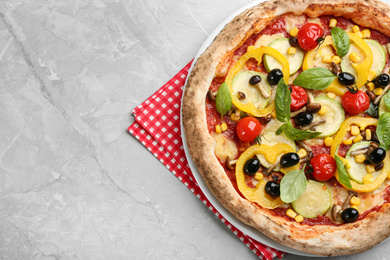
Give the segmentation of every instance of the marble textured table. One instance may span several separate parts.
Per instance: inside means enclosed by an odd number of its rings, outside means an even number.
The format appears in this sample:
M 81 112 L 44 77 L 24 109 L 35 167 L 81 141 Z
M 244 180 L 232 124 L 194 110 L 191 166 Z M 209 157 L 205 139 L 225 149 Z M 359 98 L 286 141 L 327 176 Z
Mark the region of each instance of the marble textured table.
M 235 236 L 180 182 L 134 138 L 125 131 L 134 120 L 130 115 L 131 110 L 152 94 L 195 56 L 200 46 L 219 23 L 238 8 L 250 1 L 162 0 L 105 0 L 62 1 L 48 0 L 5 0 L 0 3 L 0 195 L 0 259 L 258 259 L 255 255 Z M 342 257 L 338 259 L 386 259 L 390 252 L 389 242 L 358 256 Z M 288 254 L 285 259 L 303 259 Z

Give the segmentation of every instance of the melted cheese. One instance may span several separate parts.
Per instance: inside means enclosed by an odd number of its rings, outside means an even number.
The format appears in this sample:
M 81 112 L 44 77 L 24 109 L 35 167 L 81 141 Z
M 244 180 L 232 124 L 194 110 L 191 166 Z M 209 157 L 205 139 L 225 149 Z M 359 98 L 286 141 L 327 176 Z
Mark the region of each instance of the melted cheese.
M 273 41 L 278 38 L 284 37 L 284 34 L 280 33 L 276 34 L 270 35 L 264 35 L 260 36 L 258 40 L 255 42 L 254 47 L 257 48 L 261 47 L 262 46 L 269 46 L 269 44 Z
M 227 157 L 232 158 L 230 159 L 235 159 L 238 153 L 238 150 L 236 145 L 234 141 L 228 139 L 222 134 L 213 133 L 211 134 L 215 141 L 216 142 L 215 147 L 215 154 L 220 160 L 225 161 Z
M 312 23 L 319 24 L 322 28 L 322 24 L 320 19 L 318 18 L 308 18 L 308 23 Z
M 313 66 L 316 67 L 320 67 L 331 68 L 331 63 L 326 63 L 322 62 L 323 57 L 324 55 L 328 55 L 332 56 L 337 54 L 336 53 L 332 46 L 325 46 L 321 48 L 320 53 L 321 54 L 317 55 L 318 52 L 316 50 L 316 54 L 315 57 L 316 57 L 313 61 Z
M 293 28 L 299 26 L 297 25 L 302 25 L 306 20 L 306 16 L 304 15 L 297 15 L 299 16 L 292 14 L 288 14 L 285 16 L 286 26 L 286 30 L 289 34 Z

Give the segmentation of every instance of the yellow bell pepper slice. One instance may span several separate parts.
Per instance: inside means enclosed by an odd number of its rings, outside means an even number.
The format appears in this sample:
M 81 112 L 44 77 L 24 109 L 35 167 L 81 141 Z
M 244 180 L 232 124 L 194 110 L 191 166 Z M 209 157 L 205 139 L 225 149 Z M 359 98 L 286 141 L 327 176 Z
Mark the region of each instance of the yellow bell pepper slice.
M 272 209 L 281 206 L 284 202 L 279 198 L 274 198 L 265 192 L 265 181 L 262 181 L 257 184 L 255 188 L 248 187 L 245 181 L 245 175 L 243 170 L 246 162 L 248 160 L 257 154 L 261 154 L 265 156 L 266 160 L 271 163 L 275 163 L 279 155 L 284 154 L 290 152 L 295 152 L 295 149 L 288 145 L 283 143 L 280 143 L 273 146 L 272 147 L 264 144 L 258 145 L 254 145 L 248 148 L 239 158 L 236 165 L 236 179 L 238 188 L 245 198 L 253 202 L 257 203 L 261 206 L 265 208 Z M 297 169 L 299 169 L 299 165 L 296 165 Z
M 360 37 L 353 33 L 348 33 L 350 40 L 356 44 L 363 52 L 365 54 L 365 58 L 360 64 L 352 63 L 352 66 L 355 70 L 357 74 L 357 80 L 356 84 L 359 89 L 367 83 L 368 77 L 368 73 L 371 67 L 373 60 L 373 54 L 371 49 L 367 43 Z M 317 52 L 321 50 L 323 47 L 331 45 L 335 49 L 336 49 L 331 36 L 326 36 L 325 40 L 320 47 L 316 50 L 309 51 L 306 55 L 302 66 L 303 70 L 307 70 L 313 67 L 313 61 L 315 56 Z M 326 91 L 335 93 L 337 95 L 342 96 L 346 90 L 345 86 L 340 84 L 336 78 L 325 90 Z
M 352 124 L 357 125 L 363 129 L 368 126 L 377 124 L 377 119 L 360 117 L 356 116 L 357 117 L 351 117 L 344 121 L 335 137 L 331 147 L 331 155 L 334 157 L 338 146 L 341 144 L 349 128 Z M 385 166 L 384 167 L 379 175 L 373 182 L 365 184 L 360 184 L 352 180 L 351 180 L 352 189 L 359 192 L 370 192 L 374 190 L 380 186 L 384 181 L 387 177 L 390 172 L 390 153 L 388 153 L 384 161 Z M 338 181 L 339 179 L 338 170 L 336 171 L 335 176 Z M 346 160 L 343 157 L 339 157 L 345 164 Z
M 360 37 L 353 33 L 348 33 L 349 36 L 352 41 L 364 52 L 365 56 L 365 58 L 360 64 L 352 63 L 352 66 L 355 70 L 357 74 L 357 80 L 356 84 L 358 88 L 360 88 L 365 85 L 368 79 L 369 71 L 373 62 L 373 54 L 371 49 L 367 43 Z
M 333 43 L 332 38 L 331 36 L 326 36 L 324 40 L 320 46 L 316 49 L 310 51 L 305 55 L 304 60 L 302 66 L 302 68 L 304 71 L 309 69 L 313 67 L 314 59 L 316 54 L 321 51 L 321 49 L 332 44 L 333 48 L 336 48 Z
M 360 184 L 352 180 L 351 181 L 352 189 L 359 192 L 370 192 L 376 189 L 385 181 L 388 176 L 390 172 L 390 153 L 387 153 L 387 154 L 383 162 L 384 166 L 380 174 L 379 175 L 373 182 L 364 184 Z M 338 172 L 336 172 L 336 178 L 338 181 Z
M 259 65 L 262 61 L 263 54 L 267 54 L 272 56 L 282 64 L 282 69 L 284 81 L 288 84 L 289 80 L 289 64 L 287 60 L 280 52 L 273 48 L 263 46 L 256 49 L 251 45 L 248 49 L 247 53 L 244 54 L 230 70 L 226 78 L 226 82 L 232 97 L 232 103 L 239 109 L 256 117 L 262 117 L 266 116 L 272 112 L 276 108 L 273 101 L 268 107 L 261 109 L 256 108 L 253 103 L 247 103 L 245 104 L 240 101 L 236 95 L 233 95 L 233 89 L 232 89 L 234 77 L 240 72 L 242 68 L 249 59 L 254 58 L 258 61 Z

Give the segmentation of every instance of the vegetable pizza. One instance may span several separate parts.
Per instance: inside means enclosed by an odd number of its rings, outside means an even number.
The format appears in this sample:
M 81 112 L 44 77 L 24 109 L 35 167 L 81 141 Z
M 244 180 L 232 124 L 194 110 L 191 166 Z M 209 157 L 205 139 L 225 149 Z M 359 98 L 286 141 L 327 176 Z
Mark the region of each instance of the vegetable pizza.
M 212 193 L 234 216 L 277 242 L 303 252 L 329 256 L 353 254 L 368 250 L 390 236 L 390 65 L 390 7 L 379 1 L 291 0 L 283 1 L 275 0 L 261 3 L 245 11 L 230 21 L 198 59 L 188 79 L 183 98 L 182 119 L 187 145 L 195 164 Z

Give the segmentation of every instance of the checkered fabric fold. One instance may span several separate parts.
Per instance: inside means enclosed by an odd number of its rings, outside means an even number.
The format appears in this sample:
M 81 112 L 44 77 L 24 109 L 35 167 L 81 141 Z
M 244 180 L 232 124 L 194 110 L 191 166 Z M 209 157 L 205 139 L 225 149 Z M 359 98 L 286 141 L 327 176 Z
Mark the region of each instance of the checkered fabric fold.
M 133 110 L 135 121 L 127 130 L 137 139 L 158 159 L 196 196 L 244 243 L 261 259 L 265 259 L 269 260 L 275 257 L 281 258 L 286 254 L 262 244 L 246 235 L 226 220 L 213 206 L 208 200 L 198 185 L 192 173 L 187 161 L 182 142 L 180 127 L 180 107 L 182 94 L 186 78 L 191 65 L 191 61 L 176 75 L 144 102 Z

